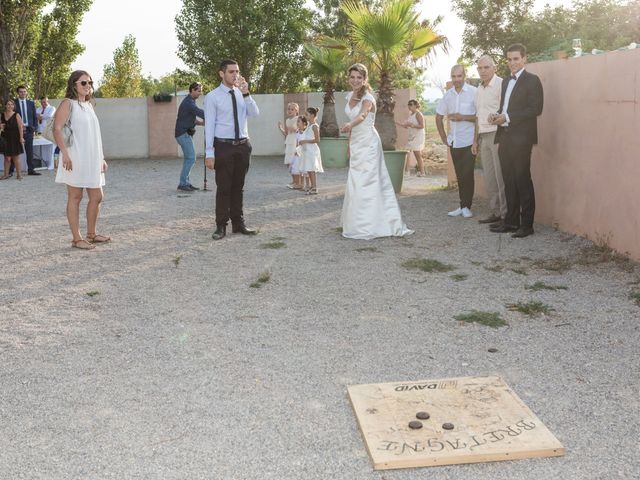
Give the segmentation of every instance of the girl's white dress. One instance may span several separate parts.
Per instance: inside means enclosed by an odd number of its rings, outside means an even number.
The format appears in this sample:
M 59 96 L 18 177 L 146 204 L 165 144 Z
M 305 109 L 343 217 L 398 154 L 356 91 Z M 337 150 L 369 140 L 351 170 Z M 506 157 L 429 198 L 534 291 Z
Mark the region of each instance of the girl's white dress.
M 301 145 L 302 149 L 301 164 L 300 170 L 304 172 L 324 172 L 321 159 L 320 149 L 318 143 L 306 143 Z M 318 127 L 315 123 L 307 126 L 303 133 L 302 138 L 305 140 L 313 140 L 315 137 L 313 129 L 314 124 L 317 128 Z
M 342 212 L 342 235 L 347 238 L 368 240 L 379 237 L 402 236 L 413 233 L 402 221 L 401 213 L 385 163 L 381 140 L 375 127 L 375 112 L 369 112 L 365 119 L 351 130 L 349 170 Z M 371 101 L 375 107 L 376 101 L 369 92 L 352 108 L 348 107 L 352 92 L 347 97 L 345 112 L 351 121 L 360 113 L 364 99 Z
M 70 122 L 73 133 L 73 145 L 68 147 L 69 155 L 72 161 L 72 170 L 65 170 L 63 164 L 63 157 L 62 152 L 58 167 L 55 182 L 81 188 L 99 188 L 105 185 L 105 176 L 102 169 L 104 159 L 99 122 L 91 103 L 71 100 L 71 111 Z
M 297 116 L 295 117 L 285 119 L 285 132 L 289 132 L 290 128 L 294 130 L 294 133 L 287 133 L 285 140 L 285 151 L 284 164 L 289 165 L 292 161 L 295 154 L 296 144 L 296 132 L 295 132 L 297 125 Z
M 305 172 L 300 169 L 301 165 L 301 158 L 298 152 L 302 153 L 302 147 L 296 147 L 291 162 L 289 166 L 289 170 L 292 175 L 298 175 Z M 303 132 L 295 132 L 296 140 L 296 145 L 298 141 L 303 139 Z
M 425 144 L 425 129 L 413 128 L 408 128 L 408 140 L 407 144 L 405 148 L 411 151 L 423 151 Z M 418 126 L 417 116 L 417 112 L 411 114 L 408 118 L 407 122 L 415 126 Z

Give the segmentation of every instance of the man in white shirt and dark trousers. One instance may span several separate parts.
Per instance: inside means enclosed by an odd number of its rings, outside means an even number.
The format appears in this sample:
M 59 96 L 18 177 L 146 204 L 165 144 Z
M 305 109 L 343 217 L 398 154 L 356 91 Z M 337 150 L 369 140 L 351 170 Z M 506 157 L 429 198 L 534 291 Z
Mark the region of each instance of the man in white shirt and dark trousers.
M 44 131 L 48 119 L 54 116 L 56 109 L 55 107 L 49 104 L 48 97 L 44 96 L 40 96 L 40 101 L 41 107 L 37 111 L 38 127 L 37 129 L 40 134 Z
M 493 224 L 502 221 L 506 215 L 507 209 L 504 184 L 498 151 L 498 146 L 494 142 L 497 126 L 489 122 L 489 116 L 499 110 L 500 104 L 502 78 L 496 75 L 496 66 L 494 60 L 488 55 L 484 55 L 477 61 L 477 68 L 481 81 L 476 93 L 476 103 L 477 119 L 475 127 L 475 135 L 473 153 L 477 155 L 479 149 L 482 162 L 484 178 L 490 212 L 489 216 L 478 221 L 482 224 Z
M 460 202 L 460 207 L 448 213 L 449 216 L 462 216 L 466 218 L 472 217 L 471 207 L 474 191 L 474 178 L 475 156 L 472 150 L 476 117 L 475 99 L 476 88 L 466 83 L 464 67 L 456 64 L 451 70 L 451 79 L 454 87 L 447 91 L 439 103 L 436 112 L 436 123 L 442 142 L 449 146 L 458 182 Z M 446 134 L 443 121 L 445 114 L 449 119 L 451 128 L 449 134 Z
M 248 138 L 247 117 L 259 116 L 259 108 L 250 95 L 247 82 L 240 74 L 237 62 L 230 60 L 223 60 L 219 67 L 219 74 L 222 80 L 220 86 L 207 94 L 204 101 L 205 125 L 205 167 L 216 171 L 216 229 L 211 237 L 216 241 L 225 237 L 227 224 L 231 219 L 233 232 L 252 236 L 256 231 L 247 227 L 243 215 L 243 191 L 245 176 L 249 167 L 252 148 Z

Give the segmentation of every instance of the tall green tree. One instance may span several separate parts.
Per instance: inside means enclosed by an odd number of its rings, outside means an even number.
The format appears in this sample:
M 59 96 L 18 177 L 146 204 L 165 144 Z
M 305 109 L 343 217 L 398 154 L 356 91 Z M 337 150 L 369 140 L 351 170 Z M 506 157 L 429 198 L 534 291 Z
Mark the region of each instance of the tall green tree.
M 502 57 L 507 46 L 513 43 L 523 43 L 518 32 L 520 26 L 531 19 L 530 13 L 535 0 L 452 0 L 453 8 L 465 24 L 462 54 L 466 58 L 475 60 L 483 54 L 493 55 L 496 59 Z
M 143 83 L 142 66 L 139 57 L 134 35 L 127 35 L 124 40 L 122 46 L 116 49 L 114 52 L 113 62 L 104 66 L 102 83 L 100 89 L 101 96 L 106 97 L 117 97 L 121 98 L 132 97 L 139 97 L 144 96 Z
M 434 30 L 429 21 L 420 21 L 417 9 L 418 4 L 417 0 L 387 0 L 378 8 L 370 8 L 354 0 L 345 0 L 341 6 L 351 22 L 350 36 L 360 54 L 369 59 L 369 63 L 377 73 L 379 78 L 376 123 L 376 128 L 380 134 L 384 150 L 396 150 L 397 131 L 394 116 L 395 102 L 394 98 L 395 72 L 402 66 L 427 57 L 434 52 L 435 46 L 447 50 L 448 39 Z
M 189 67 L 198 72 L 212 84 L 219 83 L 218 66 L 222 59 L 231 58 L 237 61 L 242 75 L 250 82 L 252 91 L 259 93 L 267 93 L 296 91 L 307 74 L 307 66 L 302 46 L 307 35 L 313 14 L 306 6 L 304 0 L 249 0 L 238 3 L 232 0 L 184 0 L 182 9 L 176 17 L 176 30 L 179 43 L 178 55 Z
M 581 38 L 583 51 L 588 52 L 595 48 L 602 50 L 613 50 L 627 45 L 640 39 L 640 0 L 623 1 L 619 0 L 575 0 L 571 7 L 547 6 L 540 12 L 532 12 L 533 0 L 453 0 L 453 7 L 465 24 L 465 30 L 463 36 L 463 56 L 473 61 L 485 53 L 493 55 L 497 60 L 503 58 L 505 49 L 512 43 L 523 43 L 527 48 L 529 61 L 550 60 L 554 51 L 561 50 L 571 50 L 571 42 L 573 38 Z
M 74 40 L 83 15 L 90 7 L 93 0 L 0 0 L 0 98 L 5 99 L 12 95 L 16 85 L 21 84 L 31 85 L 33 81 L 36 94 L 54 94 L 41 90 L 43 79 L 51 73 L 51 85 L 55 85 L 59 78 L 68 76 L 71 64 L 82 51 L 82 47 Z M 53 5 L 51 13 L 44 14 L 45 7 Z
M 348 67 L 348 61 L 345 50 L 332 48 L 328 48 L 322 45 L 322 38 L 318 38 L 318 45 L 310 44 L 305 44 L 305 50 L 310 59 L 310 69 L 312 75 L 320 79 L 324 83 L 323 113 L 320 128 L 320 135 L 323 137 L 339 137 L 339 130 L 335 109 L 335 100 L 334 93 L 336 86 L 336 80 L 341 74 L 343 75 Z
M 79 43 L 76 38 L 84 14 L 91 6 L 93 0 L 58 0 L 49 14 L 43 14 L 40 26 L 40 33 L 37 48 L 34 54 L 31 68 L 34 98 L 38 98 L 43 95 L 51 97 L 56 97 L 64 94 L 71 64 L 84 50 L 84 46 Z

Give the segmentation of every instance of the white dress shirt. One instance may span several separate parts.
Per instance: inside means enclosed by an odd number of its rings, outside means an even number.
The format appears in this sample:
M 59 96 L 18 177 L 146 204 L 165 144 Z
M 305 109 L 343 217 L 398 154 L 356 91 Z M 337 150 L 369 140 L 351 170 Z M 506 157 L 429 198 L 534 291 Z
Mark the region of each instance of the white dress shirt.
M 27 101 L 26 99 L 22 99 L 18 99 L 20 106 L 20 110 L 23 124 L 25 127 L 29 125 L 29 123 Z
M 471 85 L 464 83 L 459 94 L 454 87 L 447 91 L 439 103 L 436 112 L 440 115 L 446 115 L 454 113 L 458 113 L 464 115 L 476 115 L 475 99 L 476 93 L 476 88 Z M 447 137 L 447 143 L 454 148 L 461 148 L 469 146 L 473 144 L 475 126 L 475 122 L 463 121 L 450 121 L 450 131 Z
M 232 89 L 221 83 L 219 87 L 206 94 L 204 102 L 205 124 L 205 154 L 206 158 L 215 158 L 214 142 L 214 138 L 231 139 L 235 138 L 234 118 L 231 94 L 228 92 Z M 259 115 L 259 110 L 257 105 L 251 96 L 243 97 L 242 93 L 239 88 L 233 86 L 233 91 L 236 99 L 238 112 L 239 134 L 239 139 L 248 138 L 247 117 L 254 117 Z
M 478 126 L 478 134 L 494 132 L 497 130 L 497 125 L 490 124 L 488 120 L 489 115 L 497 113 L 500 107 L 500 103 L 502 83 L 503 79 L 494 74 L 489 83 L 485 86 L 481 84 L 477 89 L 475 101 L 477 114 Z
M 513 75 L 517 78 L 515 80 L 510 77 L 505 94 L 504 105 L 502 112 L 505 116 L 506 122 L 502 124 L 502 127 L 506 127 L 510 124 L 510 119 L 508 113 L 509 100 L 517 81 L 525 69 L 523 68 Z
M 42 120 L 39 123 L 37 130 L 41 133 L 44 131 L 48 119 L 54 116 L 56 109 L 53 105 L 48 105 L 43 111 L 42 107 L 38 108 L 36 112 L 37 114 L 42 116 Z

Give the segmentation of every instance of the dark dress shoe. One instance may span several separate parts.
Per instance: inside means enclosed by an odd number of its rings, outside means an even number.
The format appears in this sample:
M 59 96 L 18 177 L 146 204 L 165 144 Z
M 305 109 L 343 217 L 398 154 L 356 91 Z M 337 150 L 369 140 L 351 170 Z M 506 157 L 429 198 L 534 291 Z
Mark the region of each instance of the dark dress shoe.
M 232 225 L 232 233 L 240 233 L 244 235 L 254 235 L 258 232 L 254 229 L 248 228 L 244 223 L 242 224 L 236 225 Z
M 490 231 L 496 233 L 501 233 L 516 232 L 518 229 L 518 227 L 509 225 L 507 224 L 500 224 L 499 226 L 490 228 Z
M 502 225 L 503 225 L 503 221 L 501 220 L 494 223 L 490 224 L 489 223 L 489 228 L 496 228 Z
M 199 188 L 194 186 L 190 184 L 189 183 L 188 188 L 193 191 L 197 191 L 201 189 Z
M 514 238 L 523 238 L 533 234 L 534 232 L 533 228 L 531 227 L 520 227 L 516 232 L 511 235 Z
M 226 226 L 224 225 L 220 225 L 222 226 L 217 226 L 217 227 L 212 236 L 213 240 L 219 240 L 225 237 L 226 235 Z
M 30 171 L 29 170 L 28 175 L 39 176 L 42 174 L 36 171 Z
M 492 214 L 488 217 L 483 219 L 480 219 L 478 222 L 481 224 L 492 224 L 497 223 L 502 221 L 501 217 Z

